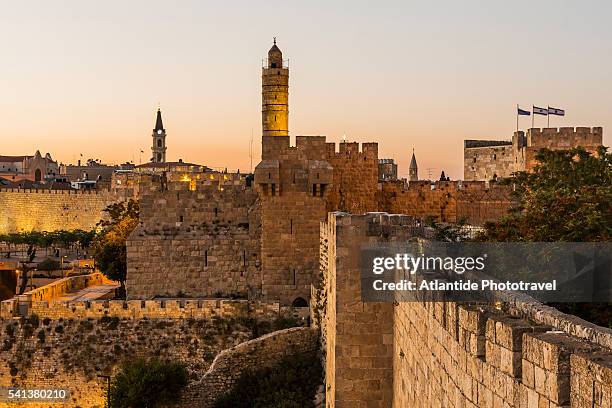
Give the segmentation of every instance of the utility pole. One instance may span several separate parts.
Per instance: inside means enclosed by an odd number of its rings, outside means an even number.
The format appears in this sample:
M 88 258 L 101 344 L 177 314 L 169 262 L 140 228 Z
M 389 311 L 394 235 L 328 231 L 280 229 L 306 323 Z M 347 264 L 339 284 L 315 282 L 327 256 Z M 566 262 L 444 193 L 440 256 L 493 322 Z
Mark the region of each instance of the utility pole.
M 436 168 L 430 167 L 426 169 L 428 173 L 428 179 L 431 180 L 432 180 L 432 174 L 433 170 L 436 170 Z

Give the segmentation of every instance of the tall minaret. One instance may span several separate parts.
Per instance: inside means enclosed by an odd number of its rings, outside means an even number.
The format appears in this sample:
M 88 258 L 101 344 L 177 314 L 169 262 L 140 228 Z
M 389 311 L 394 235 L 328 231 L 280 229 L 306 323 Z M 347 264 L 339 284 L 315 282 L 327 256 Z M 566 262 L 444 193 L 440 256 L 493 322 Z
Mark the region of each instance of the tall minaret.
M 409 167 L 409 181 L 418 181 L 418 168 L 415 156 L 414 150 L 413 148 L 413 153 Z
M 276 38 L 274 38 L 274 43 L 268 53 L 268 58 L 266 63 L 262 70 L 262 122 L 263 136 L 288 136 L 288 89 L 289 71 L 287 67 L 283 65 L 282 51 L 276 46 Z
M 166 132 L 163 126 L 161 112 L 162 111 L 158 108 L 155 128 L 153 129 L 152 138 L 153 136 L 152 155 L 152 162 L 162 163 L 166 161 L 166 145 L 165 140 L 166 136 Z

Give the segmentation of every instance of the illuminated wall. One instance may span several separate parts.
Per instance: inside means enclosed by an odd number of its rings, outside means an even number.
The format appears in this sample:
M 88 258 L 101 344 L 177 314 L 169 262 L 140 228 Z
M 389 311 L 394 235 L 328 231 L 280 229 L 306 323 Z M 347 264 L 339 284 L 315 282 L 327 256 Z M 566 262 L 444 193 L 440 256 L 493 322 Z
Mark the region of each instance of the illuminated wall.
M 89 230 L 101 219 L 103 209 L 111 203 L 117 201 L 116 196 L 106 191 L 96 192 L 79 192 L 67 190 L 32 190 L 2 189 L 0 193 L 0 233 L 5 233 L 27 231 L 44 231 L 80 229 Z

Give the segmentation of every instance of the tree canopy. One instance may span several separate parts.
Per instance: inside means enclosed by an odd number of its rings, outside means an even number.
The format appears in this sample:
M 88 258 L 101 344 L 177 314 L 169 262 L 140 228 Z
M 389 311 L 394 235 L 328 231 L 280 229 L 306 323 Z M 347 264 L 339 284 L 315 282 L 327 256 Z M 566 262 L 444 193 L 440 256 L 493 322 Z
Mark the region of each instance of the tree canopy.
M 93 243 L 94 255 L 96 265 L 101 272 L 110 279 L 120 281 L 123 292 L 125 289 L 125 282 L 127 274 L 127 257 L 126 242 L 129 235 L 136 226 L 138 222 L 139 209 L 137 200 L 131 200 L 126 203 L 122 202 L 113 204 L 109 206 L 104 210 L 109 216 L 108 220 L 100 221 L 98 224 L 102 229 L 95 238 Z
M 182 363 L 164 361 L 155 359 L 148 361 L 140 358 L 123 364 L 117 375 L 113 378 L 110 393 L 110 407 L 115 408 L 152 408 L 164 406 L 178 400 L 181 391 L 188 382 L 188 372 Z
M 568 150 L 553 151 L 546 149 L 539 151 L 536 156 L 538 163 L 532 172 L 519 172 L 507 181 L 515 185 L 514 193 L 518 204 L 509 215 L 496 222 L 486 223 L 485 232 L 479 239 L 495 241 L 517 241 L 550 242 L 555 241 L 578 242 L 607 241 L 612 238 L 612 156 L 605 147 L 600 147 L 595 155 L 580 147 Z

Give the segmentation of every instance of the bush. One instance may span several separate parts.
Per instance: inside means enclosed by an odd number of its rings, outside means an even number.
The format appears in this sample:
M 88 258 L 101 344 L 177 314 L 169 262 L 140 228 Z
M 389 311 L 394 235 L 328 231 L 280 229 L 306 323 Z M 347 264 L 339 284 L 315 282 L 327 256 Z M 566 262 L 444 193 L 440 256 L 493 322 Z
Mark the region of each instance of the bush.
M 181 392 L 188 380 L 188 375 L 184 365 L 180 363 L 163 361 L 155 359 L 148 361 L 139 359 L 123 364 L 120 371 L 112 380 L 110 398 L 112 408 L 137 408 L 144 407 L 153 408 L 167 405 L 178 400 Z
M 31 324 L 27 323 L 23 325 L 23 337 L 26 338 L 30 337 L 33 334 L 34 330 L 33 326 Z
M 214 404 L 214 408 L 262 408 L 266 407 L 283 408 L 298 408 L 313 407 L 313 402 L 317 389 L 323 380 L 323 372 L 319 356 L 316 352 L 284 357 L 276 366 L 246 372 L 238 380 L 229 392 L 220 397 Z
M 50 271 L 59 270 L 60 268 L 60 264 L 59 262 L 55 260 L 50 258 L 47 258 L 37 264 L 36 269 L 39 271 Z
M 37 314 L 32 314 L 27 320 L 34 328 L 38 328 L 40 324 L 40 320 Z

